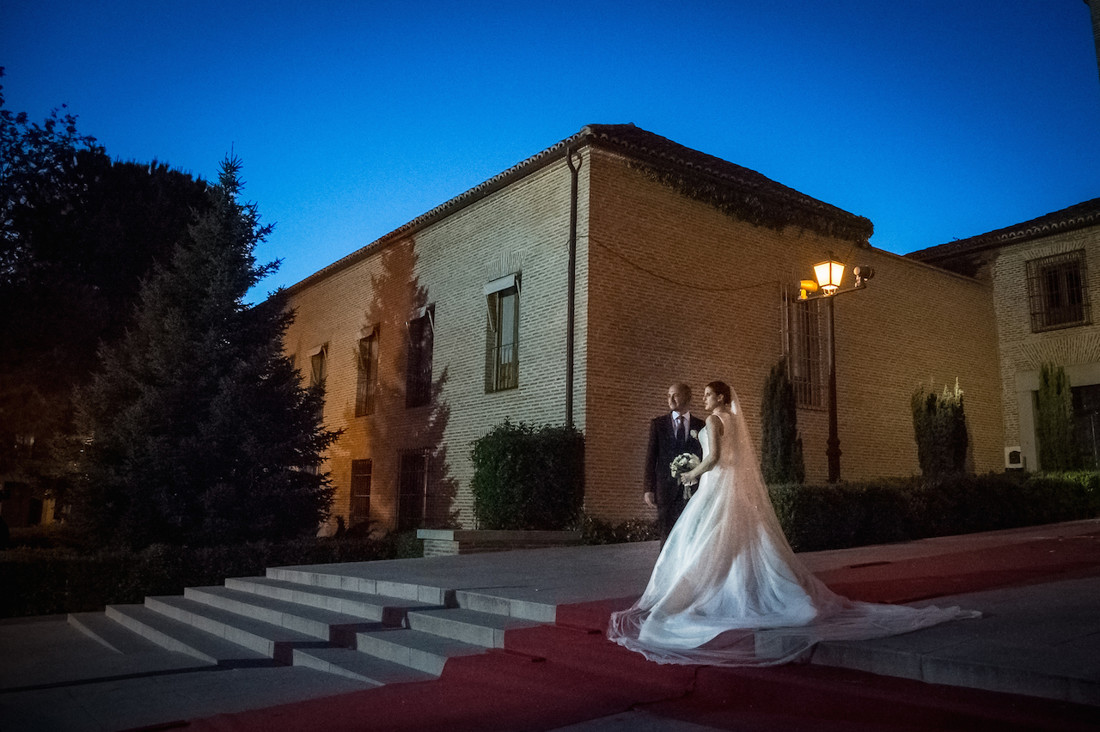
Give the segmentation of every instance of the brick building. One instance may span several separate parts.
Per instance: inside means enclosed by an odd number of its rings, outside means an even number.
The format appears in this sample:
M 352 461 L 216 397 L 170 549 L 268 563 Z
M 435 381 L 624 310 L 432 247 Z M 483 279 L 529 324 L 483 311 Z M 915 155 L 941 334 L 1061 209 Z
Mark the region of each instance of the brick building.
M 995 308 L 1001 385 L 1004 408 L 1005 461 L 1008 466 L 1039 469 L 1035 424 L 1035 400 L 1041 366 L 1046 363 L 1064 367 L 1071 385 L 1079 441 L 1094 468 L 1100 464 L 1100 325 L 1092 321 L 1090 303 L 1100 295 L 1100 285 L 1087 274 L 1100 270 L 1100 197 L 1032 220 L 970 238 L 911 253 L 909 258 L 942 267 L 990 284 Z
M 871 222 L 776 183 L 754 172 L 629 125 L 591 125 L 289 288 L 297 317 L 284 342 L 306 380 L 325 380 L 325 423 L 344 432 L 325 464 L 337 488 L 334 516 L 376 521 L 382 529 L 454 524 L 473 529 L 470 452 L 471 442 L 504 420 L 575 425 L 586 434 L 586 511 L 611 521 L 649 515 L 640 498 L 647 420 L 664 410 L 664 391 L 677 379 L 701 388 L 710 379 L 726 379 L 738 391 L 757 444 L 763 383 L 770 368 L 787 355 L 798 393 L 808 481 L 825 480 L 827 327 L 821 303 L 797 303 L 797 282 L 830 253 L 850 265 L 872 266 L 877 274 L 869 287 L 836 301 L 836 350 L 843 479 L 907 475 L 918 471 L 909 407 L 910 396 L 920 384 L 961 384 L 966 393 L 974 466 L 979 472 L 1002 467 L 1003 419 L 991 283 L 869 247 Z

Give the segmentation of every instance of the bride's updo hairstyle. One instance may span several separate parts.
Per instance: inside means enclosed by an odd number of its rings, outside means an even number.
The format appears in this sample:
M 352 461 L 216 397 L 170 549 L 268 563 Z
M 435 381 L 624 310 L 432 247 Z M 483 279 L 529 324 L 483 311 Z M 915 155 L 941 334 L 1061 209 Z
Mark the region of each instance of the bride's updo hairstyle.
M 711 389 L 715 394 L 717 396 L 722 397 L 724 403 L 728 405 L 732 403 L 732 391 L 729 385 L 722 381 L 712 381 L 705 386 Z

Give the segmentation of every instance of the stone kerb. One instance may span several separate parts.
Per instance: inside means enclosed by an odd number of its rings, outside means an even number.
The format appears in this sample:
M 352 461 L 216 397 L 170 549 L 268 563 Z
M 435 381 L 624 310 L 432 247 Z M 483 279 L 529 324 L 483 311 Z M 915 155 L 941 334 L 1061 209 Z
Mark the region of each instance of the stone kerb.
M 424 557 L 455 555 L 572 545 L 580 544 L 582 536 L 581 531 L 468 530 L 447 529 L 417 529 L 417 538 L 424 541 Z

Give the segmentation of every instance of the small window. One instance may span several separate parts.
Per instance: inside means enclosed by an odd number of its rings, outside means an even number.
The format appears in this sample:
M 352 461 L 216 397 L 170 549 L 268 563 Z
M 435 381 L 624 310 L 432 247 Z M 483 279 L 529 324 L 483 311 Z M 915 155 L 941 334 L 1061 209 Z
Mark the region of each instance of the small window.
M 310 359 L 311 372 L 310 373 L 310 386 L 324 388 L 324 384 L 327 377 L 327 345 L 321 347 L 311 354 Z
M 1085 250 L 1072 251 L 1027 262 L 1027 277 L 1032 331 L 1037 332 L 1089 324 L 1091 320 L 1088 296 Z
M 434 342 L 434 308 L 424 308 L 421 314 L 406 323 L 408 334 L 408 348 L 406 370 L 406 406 L 410 408 L 429 404 L 431 399 L 433 346 Z
M 327 376 L 327 343 L 311 354 L 310 359 L 310 384 L 311 388 L 319 389 L 323 395 Z M 322 401 L 318 411 L 317 419 L 322 421 L 324 408 Z
M 376 397 L 378 386 L 378 330 L 376 326 L 368 335 L 359 340 L 357 358 L 357 385 L 355 409 L 355 416 L 360 417 L 374 413 Z
M 428 452 L 421 450 L 402 452 L 400 459 L 398 501 L 398 531 L 404 531 L 423 527 L 426 512 L 428 471 Z
M 787 344 L 788 367 L 797 405 L 804 408 L 823 408 L 825 404 L 825 391 L 826 381 L 824 351 L 822 300 L 801 301 L 788 296 L 788 310 L 789 322 Z
M 519 371 L 518 345 L 519 335 L 519 290 L 517 277 L 515 275 L 496 281 L 504 286 L 498 289 L 493 289 L 496 282 L 486 286 L 487 308 L 486 370 L 486 392 L 493 392 L 517 388 Z
M 370 503 L 373 461 L 369 459 L 352 460 L 351 485 L 351 499 L 349 515 L 349 528 L 361 524 L 369 522 L 370 516 Z

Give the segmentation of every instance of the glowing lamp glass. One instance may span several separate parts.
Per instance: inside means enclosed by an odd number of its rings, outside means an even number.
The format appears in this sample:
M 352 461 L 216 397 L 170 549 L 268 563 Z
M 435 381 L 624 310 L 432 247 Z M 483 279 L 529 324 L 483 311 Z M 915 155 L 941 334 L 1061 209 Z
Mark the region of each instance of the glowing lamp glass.
M 840 287 L 844 271 L 844 265 L 836 261 L 831 260 L 814 265 L 815 275 L 821 290 L 827 295 L 831 295 Z

